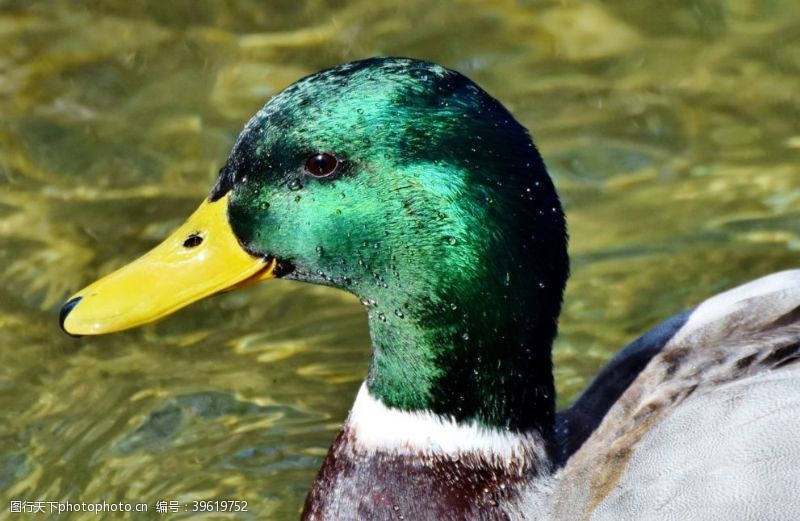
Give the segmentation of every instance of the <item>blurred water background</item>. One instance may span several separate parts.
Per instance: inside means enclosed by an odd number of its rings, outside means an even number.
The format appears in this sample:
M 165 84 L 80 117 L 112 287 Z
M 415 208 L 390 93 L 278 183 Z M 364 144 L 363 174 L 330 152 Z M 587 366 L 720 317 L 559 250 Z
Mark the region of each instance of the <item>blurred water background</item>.
M 565 406 L 611 354 L 646 328 L 722 289 L 766 273 L 798 265 L 800 181 L 800 3 L 791 0 L 605 1 L 324 1 L 0 1 L 0 519 L 7 519 L 10 500 L 141 501 L 212 499 L 248 500 L 249 514 L 208 516 L 204 519 L 293 519 L 364 374 L 369 353 L 364 313 L 356 299 L 335 290 L 279 281 L 210 299 L 154 325 L 110 337 L 70 339 L 57 328 L 57 309 L 67 295 L 150 248 L 186 217 L 204 197 L 243 123 L 273 94 L 303 75 L 346 61 L 377 55 L 403 55 L 432 60 L 462 71 L 504 102 L 532 132 L 560 189 L 570 221 L 572 273 L 555 353 L 559 405 Z M 182 519 L 181 514 L 113 516 L 117 519 Z M 98 519 L 92 514 L 73 514 L 57 519 Z

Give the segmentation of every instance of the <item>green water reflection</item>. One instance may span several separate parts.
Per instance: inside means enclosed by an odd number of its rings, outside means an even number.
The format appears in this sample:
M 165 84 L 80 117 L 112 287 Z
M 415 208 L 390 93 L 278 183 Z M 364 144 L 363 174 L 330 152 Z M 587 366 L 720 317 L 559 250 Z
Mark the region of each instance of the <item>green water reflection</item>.
M 555 354 L 560 402 L 564 406 L 611 353 L 650 325 L 721 289 L 765 273 L 797 265 L 800 172 L 800 4 L 790 0 L 586 1 L 403 2 L 283 0 L 270 2 L 27 2 L 0 1 L 0 510 L 6 517 L 10 500 L 133 501 L 228 499 L 249 500 L 250 513 L 238 519 L 294 519 L 319 462 L 342 420 L 367 365 L 368 347 L 364 313 L 354 298 L 329 289 L 277 282 L 218 297 L 152 326 L 110 337 L 73 340 L 57 330 L 56 311 L 64 296 L 151 247 L 192 210 L 208 190 L 239 129 L 265 99 L 300 76 L 337 63 L 378 54 L 423 57 L 463 71 L 504 102 L 534 134 L 561 191 L 570 220 L 573 270 Z M 96 519 L 78 514 L 58 519 Z M 150 517 L 180 519 L 183 513 Z

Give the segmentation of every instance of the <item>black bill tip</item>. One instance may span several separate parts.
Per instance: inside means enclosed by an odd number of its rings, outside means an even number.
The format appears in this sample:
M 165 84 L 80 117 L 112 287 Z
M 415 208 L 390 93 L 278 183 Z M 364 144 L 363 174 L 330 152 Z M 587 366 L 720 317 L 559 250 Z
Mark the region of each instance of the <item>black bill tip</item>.
M 65 321 L 70 312 L 79 304 L 83 297 L 76 297 L 69 300 L 61 309 L 59 315 L 59 322 L 60 326 L 63 331 L 71 336 L 75 337 L 79 337 L 82 335 L 75 335 L 66 330 L 64 326 Z

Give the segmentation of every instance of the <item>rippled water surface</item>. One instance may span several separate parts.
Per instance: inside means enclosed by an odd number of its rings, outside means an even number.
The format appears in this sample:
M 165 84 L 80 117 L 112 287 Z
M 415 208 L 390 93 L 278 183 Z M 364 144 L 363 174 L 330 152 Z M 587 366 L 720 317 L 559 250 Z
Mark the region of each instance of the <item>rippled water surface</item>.
M 363 375 L 369 354 L 364 311 L 353 297 L 330 289 L 285 282 L 270 283 L 208 300 L 155 325 L 108 337 L 72 339 L 59 332 L 56 316 L 59 303 L 70 293 L 149 248 L 188 215 L 206 193 L 243 123 L 274 93 L 301 76 L 341 62 L 373 55 L 406 55 L 433 60 L 465 72 L 501 100 L 533 131 L 563 197 L 570 222 L 573 270 L 555 354 L 559 402 L 565 406 L 610 354 L 649 326 L 715 292 L 755 276 L 798 265 L 800 182 L 800 4 L 791 0 L 611 1 L 378 2 L 372 1 L 160 2 L 17 2 L 0 0 L 0 502 L 0 518 L 6 518 L 9 500 L 144 501 L 227 498 L 249 501 L 250 513 L 239 519 L 293 519 Z M 84 513 L 58 519 L 97 519 Z M 180 513 L 151 517 L 178 520 Z

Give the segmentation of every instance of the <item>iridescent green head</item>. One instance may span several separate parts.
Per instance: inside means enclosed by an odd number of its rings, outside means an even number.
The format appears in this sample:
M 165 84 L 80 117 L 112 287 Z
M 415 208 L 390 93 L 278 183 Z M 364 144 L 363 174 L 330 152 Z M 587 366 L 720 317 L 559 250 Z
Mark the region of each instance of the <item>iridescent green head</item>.
M 498 102 L 464 76 L 431 63 L 406 59 L 378 58 L 347 64 L 306 77 L 270 100 L 244 127 L 208 201 L 228 200 L 228 222 L 239 242 L 252 256 L 278 260 L 277 274 L 286 278 L 334 286 L 356 294 L 367 307 L 374 354 L 367 380 L 370 392 L 388 405 L 410 410 L 427 409 L 463 420 L 522 429 L 551 427 L 554 395 L 551 372 L 550 349 L 568 269 L 565 223 L 556 193 L 527 131 Z
M 231 190 L 229 214 L 233 231 L 251 253 L 274 256 L 294 268 L 288 278 L 336 286 L 356 294 L 368 308 L 375 353 L 369 381 L 371 391 L 392 405 L 410 408 L 432 406 L 450 414 L 478 412 L 479 403 L 518 371 L 529 371 L 531 363 L 541 363 L 550 378 L 549 350 L 567 271 L 564 219 L 553 187 L 527 131 L 496 101 L 464 76 L 430 63 L 401 59 L 374 59 L 337 67 L 305 78 L 275 97 L 250 121 L 240 137 L 211 197 L 216 198 Z M 527 352 L 535 352 L 536 362 L 528 361 Z M 480 396 L 467 397 L 476 388 Z

